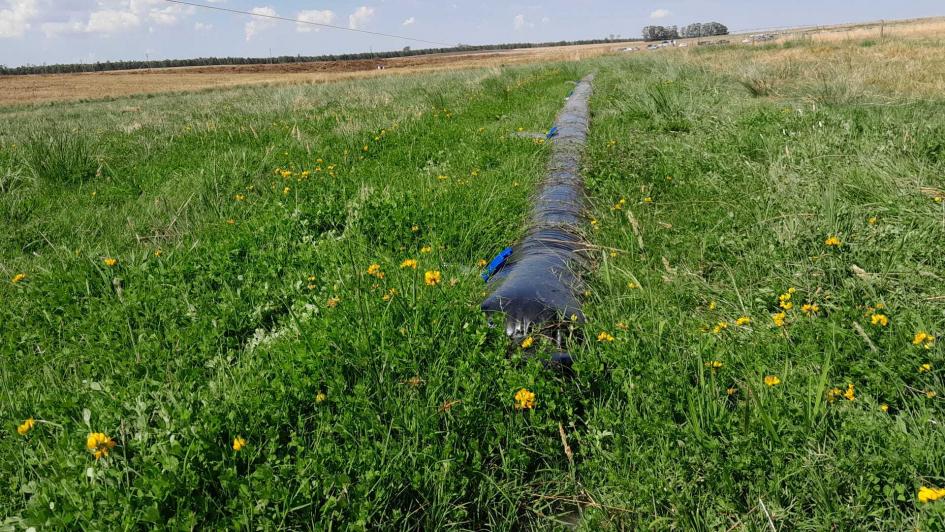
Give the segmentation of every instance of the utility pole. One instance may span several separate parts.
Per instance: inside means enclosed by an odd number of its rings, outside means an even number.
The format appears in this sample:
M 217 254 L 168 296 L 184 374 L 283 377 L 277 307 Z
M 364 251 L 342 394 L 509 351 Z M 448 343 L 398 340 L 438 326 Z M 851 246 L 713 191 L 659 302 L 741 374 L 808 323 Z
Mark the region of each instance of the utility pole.
M 881 40 L 884 39 L 885 21 L 886 20 L 881 20 L 881 27 L 880 38 Z

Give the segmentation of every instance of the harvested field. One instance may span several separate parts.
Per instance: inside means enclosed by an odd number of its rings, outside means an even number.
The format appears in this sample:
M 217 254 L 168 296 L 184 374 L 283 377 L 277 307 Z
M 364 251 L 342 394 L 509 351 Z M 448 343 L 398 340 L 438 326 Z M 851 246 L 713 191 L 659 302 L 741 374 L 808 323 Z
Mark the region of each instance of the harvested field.
M 428 55 L 376 60 L 326 61 L 299 63 L 196 67 L 88 73 L 10 76 L 0 76 L 0 106 L 62 101 L 97 99 L 143 94 L 190 91 L 248 85 L 321 83 L 345 79 L 381 77 L 391 75 L 482 67 L 497 67 L 538 62 L 585 59 L 608 53 L 620 44 L 582 45 L 511 50 L 496 52 L 482 52 Z

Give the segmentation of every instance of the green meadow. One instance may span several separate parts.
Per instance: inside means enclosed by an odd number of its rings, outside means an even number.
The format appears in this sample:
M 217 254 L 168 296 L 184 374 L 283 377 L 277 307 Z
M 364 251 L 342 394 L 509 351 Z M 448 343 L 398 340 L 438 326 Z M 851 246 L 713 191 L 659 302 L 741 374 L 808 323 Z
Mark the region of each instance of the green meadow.
M 945 96 L 905 94 L 867 77 L 850 78 L 864 54 L 903 46 L 889 43 L 790 44 L 813 58 L 803 65 L 764 63 L 780 46 L 613 55 L 589 60 L 288 86 L 255 87 L 0 109 L 0 422 L 0 517 L 3 529 L 584 529 L 945 529 L 945 453 L 945 253 Z M 521 237 L 550 145 L 523 133 L 547 131 L 577 79 L 594 72 L 591 134 L 584 155 L 590 271 L 582 333 L 572 342 L 573 376 L 543 366 L 554 345 L 538 333 L 519 346 L 482 316 L 482 263 Z M 754 70 L 717 68 L 736 57 Z M 534 394 L 534 402 L 515 400 L 522 388 Z

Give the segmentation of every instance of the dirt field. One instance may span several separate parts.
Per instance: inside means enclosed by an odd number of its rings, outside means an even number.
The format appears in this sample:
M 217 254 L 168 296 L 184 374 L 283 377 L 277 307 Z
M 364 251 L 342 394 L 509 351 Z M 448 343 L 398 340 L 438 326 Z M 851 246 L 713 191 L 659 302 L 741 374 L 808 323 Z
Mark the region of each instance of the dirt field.
M 641 47 L 641 43 L 635 42 L 443 54 L 374 60 L 328 61 L 301 63 L 195 67 L 91 73 L 13 76 L 0 76 L 0 106 L 116 97 L 140 94 L 199 90 L 253 84 L 300 83 L 320 83 L 344 79 L 450 69 L 474 68 L 557 60 L 578 60 L 614 52 L 628 46 Z M 798 38 L 825 41 L 878 39 L 882 36 L 891 37 L 919 38 L 945 34 L 945 17 L 919 19 L 777 30 L 777 43 Z M 720 38 L 738 44 L 746 35 L 734 34 Z M 679 42 L 702 40 L 688 39 Z
M 342 79 L 450 69 L 496 66 L 555 60 L 578 60 L 608 53 L 627 44 L 610 43 L 604 44 L 429 55 L 375 60 L 327 61 L 300 63 L 193 67 L 88 73 L 11 76 L 0 76 L 0 106 L 46 102 L 105 98 L 139 94 L 197 90 L 251 84 L 284 83 L 319 83 Z

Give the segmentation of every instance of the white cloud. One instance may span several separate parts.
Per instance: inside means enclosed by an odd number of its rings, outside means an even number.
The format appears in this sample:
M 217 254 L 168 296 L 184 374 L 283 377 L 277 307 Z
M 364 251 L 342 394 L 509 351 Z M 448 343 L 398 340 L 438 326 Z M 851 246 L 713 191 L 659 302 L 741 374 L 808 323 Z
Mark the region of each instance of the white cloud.
M 546 16 L 544 16 L 543 18 L 542 16 L 541 22 L 544 24 L 546 24 L 550 22 L 550 18 Z
M 84 32 L 91 33 L 108 34 L 132 29 L 140 25 L 140 17 L 134 13 L 126 11 L 108 9 L 108 10 L 95 11 L 90 14 L 88 23 L 85 27 Z
M 245 24 L 245 35 L 246 41 L 249 41 L 260 32 L 270 28 L 275 24 L 274 20 L 261 17 L 253 17 L 253 20 Z M 256 7 L 252 8 L 251 13 L 258 15 L 262 15 L 272 17 L 277 15 L 276 11 L 271 7 L 266 6 L 262 7 Z
M 140 26 L 141 20 L 139 16 L 131 12 L 111 9 L 90 12 L 87 22 L 76 21 L 66 22 L 49 22 L 42 24 L 42 29 L 48 38 L 63 34 L 73 34 L 84 33 L 106 35 L 130 30 Z
M 409 26 L 414 24 L 415 22 L 415 17 L 411 16 L 402 22 L 402 26 Z
M 528 28 L 534 28 L 534 23 L 526 21 L 524 14 L 517 14 L 513 19 L 513 26 L 516 31 Z
M 31 27 L 30 20 L 38 15 L 37 0 L 6 0 L 7 9 L 0 9 L 0 38 L 20 37 Z
M 97 8 L 88 12 L 86 19 L 75 17 L 75 10 L 69 20 L 51 20 L 40 25 L 47 38 L 63 34 L 71 34 L 86 33 L 104 36 L 139 28 L 144 23 L 152 23 L 165 26 L 176 24 L 183 18 L 193 15 L 196 11 L 193 6 L 169 5 L 163 0 L 96 0 Z M 153 34 L 156 30 L 150 24 L 147 29 Z
M 174 5 L 170 5 L 162 8 L 151 8 L 148 13 L 148 17 L 153 21 L 159 24 L 166 25 L 176 24 L 181 16 L 189 16 L 195 14 L 195 8 L 192 6 Z
M 321 11 L 317 10 L 305 10 L 298 13 L 296 18 L 303 21 L 320 24 L 333 24 L 336 18 L 334 11 L 326 10 Z M 297 24 L 296 28 L 298 32 L 320 31 L 320 28 L 305 24 Z
M 349 17 L 349 29 L 360 29 L 370 21 L 374 14 L 374 9 L 366 6 L 359 6 Z
M 194 30 L 197 31 L 208 31 L 213 29 L 213 25 L 211 24 L 207 24 L 199 21 L 194 23 Z
M 669 10 L 660 8 L 653 11 L 650 15 L 650 19 L 656 20 L 666 18 L 672 15 L 672 14 Z

